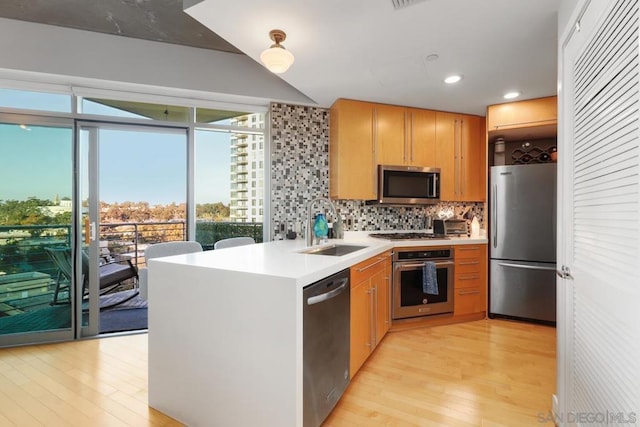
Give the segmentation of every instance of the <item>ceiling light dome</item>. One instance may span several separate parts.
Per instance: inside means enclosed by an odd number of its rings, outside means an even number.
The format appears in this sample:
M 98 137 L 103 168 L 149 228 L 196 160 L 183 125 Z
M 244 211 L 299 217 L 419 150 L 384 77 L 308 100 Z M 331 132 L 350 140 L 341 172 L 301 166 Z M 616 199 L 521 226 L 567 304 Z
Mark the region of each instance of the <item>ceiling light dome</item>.
M 445 83 L 450 84 L 456 83 L 462 80 L 462 76 L 457 74 L 456 74 L 446 77 L 444 80 Z
M 503 97 L 506 99 L 512 99 L 516 98 L 520 96 L 520 92 L 514 91 L 513 92 L 509 92 L 504 95 Z
M 267 69 L 274 73 L 278 74 L 286 72 L 293 63 L 294 61 L 294 56 L 281 45 L 280 42 L 284 41 L 286 37 L 285 31 L 280 30 L 272 30 L 269 34 L 271 39 L 275 42 L 271 47 L 263 51 L 259 57 Z

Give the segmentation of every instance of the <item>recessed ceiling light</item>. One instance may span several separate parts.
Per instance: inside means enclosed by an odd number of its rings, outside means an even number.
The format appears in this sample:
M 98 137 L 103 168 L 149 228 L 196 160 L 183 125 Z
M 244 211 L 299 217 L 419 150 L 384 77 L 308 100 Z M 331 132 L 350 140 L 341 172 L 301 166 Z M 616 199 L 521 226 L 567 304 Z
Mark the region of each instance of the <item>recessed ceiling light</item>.
M 460 75 L 453 75 L 446 77 L 444 80 L 445 83 L 450 84 L 456 83 L 460 81 L 462 78 L 462 76 Z
M 517 98 L 519 95 L 520 97 L 520 92 L 515 91 L 513 92 L 509 92 L 504 95 L 504 99 L 510 99 Z

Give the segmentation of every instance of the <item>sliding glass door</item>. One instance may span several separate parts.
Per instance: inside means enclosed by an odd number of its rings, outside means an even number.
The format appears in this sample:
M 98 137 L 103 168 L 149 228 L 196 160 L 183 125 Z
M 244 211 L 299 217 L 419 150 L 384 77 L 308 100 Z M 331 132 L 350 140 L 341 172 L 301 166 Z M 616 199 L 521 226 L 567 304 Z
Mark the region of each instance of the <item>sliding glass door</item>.
M 0 346 L 46 341 L 73 339 L 75 274 L 72 260 L 75 253 L 73 163 L 73 129 L 71 120 L 50 118 L 46 120 L 31 116 L 7 114 L 0 117 Z
M 79 122 L 78 126 L 80 162 L 80 193 L 82 198 L 84 237 L 78 244 L 83 247 L 83 256 L 88 264 L 81 320 L 83 336 L 142 329 L 147 327 L 146 318 L 147 303 L 139 293 L 139 269 L 145 267 L 144 249 L 150 244 L 187 238 L 187 130 L 183 128 L 158 127 L 87 122 Z

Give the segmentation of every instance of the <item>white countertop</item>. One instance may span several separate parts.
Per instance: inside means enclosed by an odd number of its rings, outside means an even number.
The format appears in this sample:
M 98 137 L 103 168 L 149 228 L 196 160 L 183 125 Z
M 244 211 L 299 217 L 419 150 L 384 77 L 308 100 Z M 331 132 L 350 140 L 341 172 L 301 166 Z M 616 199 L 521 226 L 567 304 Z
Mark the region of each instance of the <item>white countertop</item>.
M 300 252 L 309 249 L 303 239 L 275 241 L 257 244 L 162 258 L 150 260 L 150 263 L 159 262 L 166 262 L 224 271 L 294 279 L 298 286 L 305 286 L 392 248 L 447 246 L 466 244 L 487 244 L 487 238 L 454 237 L 447 239 L 408 240 L 393 241 L 368 237 L 369 232 L 346 232 L 344 239 L 333 239 L 324 244 L 315 247 L 337 244 L 360 245 L 366 248 L 341 256 L 333 256 L 306 254 Z

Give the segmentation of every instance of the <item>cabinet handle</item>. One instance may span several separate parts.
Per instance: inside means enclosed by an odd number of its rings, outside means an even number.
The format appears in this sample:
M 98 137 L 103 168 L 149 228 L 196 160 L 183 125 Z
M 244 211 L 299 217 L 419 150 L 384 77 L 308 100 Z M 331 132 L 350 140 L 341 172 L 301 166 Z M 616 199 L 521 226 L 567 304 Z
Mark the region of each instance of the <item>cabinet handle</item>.
M 377 111 L 375 106 L 372 111 L 372 132 L 373 136 L 372 153 L 372 176 L 373 194 L 376 196 L 373 196 L 377 198 L 377 145 L 378 141 L 377 130 Z
M 355 269 L 359 272 L 363 272 L 372 267 L 386 260 L 383 258 L 377 258 L 377 261 L 374 262 L 364 267 Z
M 459 262 L 458 265 L 476 265 L 480 263 L 479 261 L 473 261 L 469 262 Z
M 454 192 L 457 197 L 459 194 L 459 136 L 459 132 L 458 119 L 455 119 L 454 122 Z
M 462 277 L 460 277 L 457 279 L 461 281 L 464 280 L 475 280 L 480 279 L 480 276 L 466 276 Z
M 409 142 L 410 146 L 410 162 L 413 163 L 414 157 L 414 144 L 413 133 L 414 117 L 414 113 L 413 110 L 411 114 L 410 129 L 410 138 Z
M 376 342 L 377 332 L 376 316 L 377 312 L 377 298 L 376 293 L 377 289 L 373 286 L 370 293 L 370 340 L 372 350 L 377 344 Z
M 463 291 L 462 290 L 457 293 L 460 295 L 467 295 L 480 294 L 480 292 L 479 290 L 475 290 Z
M 407 113 L 405 109 L 404 116 L 404 142 L 403 157 L 403 161 L 406 165 L 407 161 L 408 142 L 407 133 L 408 135 L 407 122 Z
M 465 154 L 465 149 L 464 151 L 465 146 L 463 138 L 464 138 L 464 121 L 465 120 L 461 119 L 460 126 L 460 146 L 461 154 L 459 163 L 460 167 L 460 192 L 463 197 L 465 193 L 465 186 L 466 174 L 464 162 Z
M 476 251 L 480 249 L 480 248 L 476 246 L 471 246 L 473 247 L 462 247 L 456 249 L 459 251 Z

